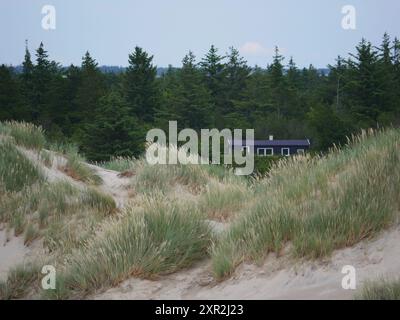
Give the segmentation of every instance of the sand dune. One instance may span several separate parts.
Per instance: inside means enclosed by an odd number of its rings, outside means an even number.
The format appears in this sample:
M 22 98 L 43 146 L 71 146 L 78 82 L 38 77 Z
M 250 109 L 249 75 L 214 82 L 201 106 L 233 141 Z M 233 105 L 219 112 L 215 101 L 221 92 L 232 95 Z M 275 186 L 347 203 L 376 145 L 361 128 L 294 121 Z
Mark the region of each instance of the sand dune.
M 189 270 L 186 270 L 154 280 L 131 279 L 124 282 L 118 287 L 90 297 L 96 299 L 353 299 L 356 290 L 344 290 L 341 285 L 344 274 L 340 273 L 344 265 L 353 265 L 356 269 L 357 289 L 361 288 L 364 281 L 378 278 L 382 276 L 389 277 L 398 275 L 400 268 L 400 226 L 384 232 L 377 238 L 371 241 L 365 241 L 353 247 L 335 251 L 331 258 L 323 261 L 309 262 L 294 262 L 287 258 L 276 258 L 271 254 L 262 266 L 247 264 L 240 266 L 232 278 L 216 284 L 211 276 L 209 263 L 203 263 Z

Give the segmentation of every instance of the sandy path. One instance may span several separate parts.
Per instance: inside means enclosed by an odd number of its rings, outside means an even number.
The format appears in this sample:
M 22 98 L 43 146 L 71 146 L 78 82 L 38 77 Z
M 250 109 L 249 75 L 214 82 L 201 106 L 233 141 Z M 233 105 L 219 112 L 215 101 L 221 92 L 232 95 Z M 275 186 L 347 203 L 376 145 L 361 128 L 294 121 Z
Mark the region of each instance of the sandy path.
M 125 177 L 119 177 L 120 172 L 115 171 L 106 169 L 93 165 L 87 164 L 94 169 L 99 176 L 103 179 L 103 183 L 99 187 L 104 193 L 109 194 L 113 197 L 116 203 L 118 208 L 122 208 L 126 204 L 129 199 L 129 191 L 128 189 L 131 182 L 131 178 Z
M 285 258 L 277 259 L 271 255 L 261 267 L 245 264 L 238 268 L 233 277 L 221 283 L 213 282 L 210 271 L 210 262 L 205 262 L 189 270 L 185 270 L 172 275 L 164 276 L 155 281 L 136 279 L 130 279 L 122 283 L 119 287 L 111 289 L 103 293 L 90 298 L 99 299 L 352 299 L 356 290 L 344 290 L 341 285 L 344 274 L 340 273 L 344 265 L 353 265 L 356 269 L 357 289 L 361 288 L 364 281 L 374 279 L 381 276 L 400 276 L 400 226 L 383 233 L 373 241 L 363 242 L 354 247 L 336 251 L 327 261 L 294 263 Z

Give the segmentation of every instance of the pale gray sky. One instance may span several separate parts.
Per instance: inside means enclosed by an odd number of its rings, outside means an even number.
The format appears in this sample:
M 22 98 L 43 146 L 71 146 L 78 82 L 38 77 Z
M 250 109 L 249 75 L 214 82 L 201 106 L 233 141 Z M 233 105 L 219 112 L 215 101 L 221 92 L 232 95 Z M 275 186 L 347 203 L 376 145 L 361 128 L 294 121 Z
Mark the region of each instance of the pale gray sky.
M 175 65 L 179 66 L 182 58 L 188 50 L 193 50 L 199 60 L 213 43 L 219 48 L 221 53 L 225 53 L 230 45 L 238 48 L 251 65 L 257 64 L 263 66 L 270 62 L 274 45 L 278 45 L 286 57 L 293 56 L 296 63 L 301 66 L 306 66 L 311 63 L 318 67 L 324 67 L 329 63 L 333 63 L 338 54 L 345 55 L 352 50 L 362 37 L 379 44 L 385 30 L 393 37 L 400 36 L 400 0 L 394 0 L 198 0 L 20 0 L 0 0 L 0 63 L 17 65 L 21 63 L 24 53 L 24 40 L 28 39 L 31 52 L 43 41 L 51 58 L 65 65 L 72 63 L 79 64 L 85 51 L 89 50 L 101 65 L 127 65 L 128 54 L 137 44 L 153 55 L 157 66 Z M 41 9 L 46 4 L 53 5 L 56 10 L 56 30 L 44 30 L 41 25 L 42 16 Z M 356 10 L 356 30 L 345 30 L 340 26 L 343 15 L 341 11 L 344 5 L 353 5 Z

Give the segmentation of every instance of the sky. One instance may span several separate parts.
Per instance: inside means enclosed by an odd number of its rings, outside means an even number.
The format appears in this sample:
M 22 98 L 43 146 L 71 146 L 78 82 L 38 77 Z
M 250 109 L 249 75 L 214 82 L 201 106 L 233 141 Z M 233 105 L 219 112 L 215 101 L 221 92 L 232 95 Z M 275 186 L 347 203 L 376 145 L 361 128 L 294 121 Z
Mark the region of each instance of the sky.
M 264 68 L 271 60 L 275 45 L 279 47 L 282 53 L 287 59 L 292 56 L 298 66 L 305 67 L 312 64 L 316 67 L 322 68 L 334 63 L 337 55 L 346 56 L 350 52 L 354 52 L 355 45 L 364 37 L 378 46 L 385 31 L 393 37 L 400 37 L 400 0 L 236 0 L 0 0 L 0 64 L 20 65 L 23 59 L 26 38 L 32 55 L 42 40 L 50 58 L 64 65 L 80 65 L 83 54 L 88 50 L 100 65 L 126 66 L 128 62 L 128 54 L 138 45 L 154 56 L 154 63 L 160 67 L 165 67 L 169 65 L 180 66 L 182 58 L 191 49 L 199 61 L 213 44 L 218 48 L 221 55 L 225 54 L 231 46 L 236 47 L 251 66 L 258 65 Z M 46 4 L 55 7 L 55 29 L 43 29 L 42 20 L 49 21 L 42 9 Z M 342 13 L 342 8 L 350 4 L 355 10 L 355 28 L 344 29 L 341 21 L 354 18 L 349 11 Z

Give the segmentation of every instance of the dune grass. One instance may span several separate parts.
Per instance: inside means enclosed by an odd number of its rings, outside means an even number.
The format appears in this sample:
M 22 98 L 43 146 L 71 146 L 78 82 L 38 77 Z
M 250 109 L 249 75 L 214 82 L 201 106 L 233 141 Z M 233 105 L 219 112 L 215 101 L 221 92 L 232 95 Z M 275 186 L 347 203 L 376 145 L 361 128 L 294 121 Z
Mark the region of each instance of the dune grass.
M 133 186 L 138 193 L 150 194 L 156 191 L 166 193 L 171 190 L 171 187 L 177 184 L 180 184 L 188 187 L 192 190 L 196 192 L 200 191 L 206 185 L 209 180 L 209 176 L 202 166 L 196 165 L 179 165 L 181 164 L 171 165 L 162 164 L 150 165 L 143 159 L 137 162 L 135 178 L 133 182 Z
M 23 264 L 18 265 L 9 271 L 8 276 L 6 281 L 0 281 L 0 300 L 4 300 L 17 299 L 24 297 L 31 289 L 32 285 L 36 285 L 43 276 L 40 272 L 39 264 L 35 262 Z
M 117 171 L 121 172 L 134 170 L 135 164 L 135 158 L 127 157 L 114 157 L 109 161 L 97 163 L 95 164 L 105 169 Z
M 133 208 L 127 209 L 123 217 L 106 224 L 103 231 L 88 241 L 85 247 L 71 256 L 65 273 L 61 275 L 63 286 L 60 286 L 56 292 L 46 293 L 58 298 L 67 296 L 68 297 L 80 296 L 98 289 L 114 286 L 130 276 L 136 276 L 146 278 L 153 278 L 158 275 L 170 273 L 189 266 L 198 260 L 206 257 L 211 240 L 211 233 L 208 225 L 194 213 L 187 212 L 187 208 L 175 203 L 164 203 L 159 200 L 152 199 L 141 209 Z
M 254 204 L 246 209 L 247 213 L 238 218 L 228 231 L 212 249 L 212 262 L 215 276 L 220 279 L 230 275 L 238 264 L 246 260 L 260 261 L 270 252 L 280 253 L 285 244 L 292 243 L 292 254 L 299 257 L 316 258 L 328 255 L 335 249 L 353 245 L 359 241 L 373 236 L 378 232 L 393 223 L 400 206 L 400 152 L 400 133 L 396 129 L 377 134 L 364 134 L 357 138 L 342 150 L 334 150 L 328 156 L 317 158 L 298 157 L 282 163 L 273 169 L 268 179 L 264 179 L 257 185 Z
M 9 141 L 0 141 L 0 180 L 2 188 L 6 191 L 13 192 L 17 192 L 23 189 L 24 187 L 29 186 L 45 179 L 39 168 L 23 155 L 16 147 L 16 146 Z
M 62 168 L 65 173 L 73 178 L 73 179 L 81 181 L 89 184 L 98 185 L 102 184 L 102 178 L 97 174 L 95 170 L 85 163 L 85 159 L 77 153 L 73 152 L 69 152 L 66 156 L 67 157 L 67 161 L 66 165 Z
M 45 146 L 46 142 L 44 131 L 40 126 L 36 126 L 30 123 L 21 122 L 13 121 L 6 122 L 0 123 L 0 134 L 8 135 L 12 137 L 17 145 L 25 147 L 29 149 L 35 149 L 40 150 Z
M 367 282 L 362 289 L 362 290 L 355 298 L 358 300 L 400 300 L 400 279 L 388 280 L 390 279 L 379 279 L 381 280 L 369 281 Z
M 205 214 L 208 219 L 222 221 L 232 220 L 248 203 L 248 200 L 253 197 L 251 188 L 243 182 L 235 182 L 223 180 L 221 182 L 217 181 L 212 181 L 208 184 L 198 200 L 198 208 L 202 214 Z

